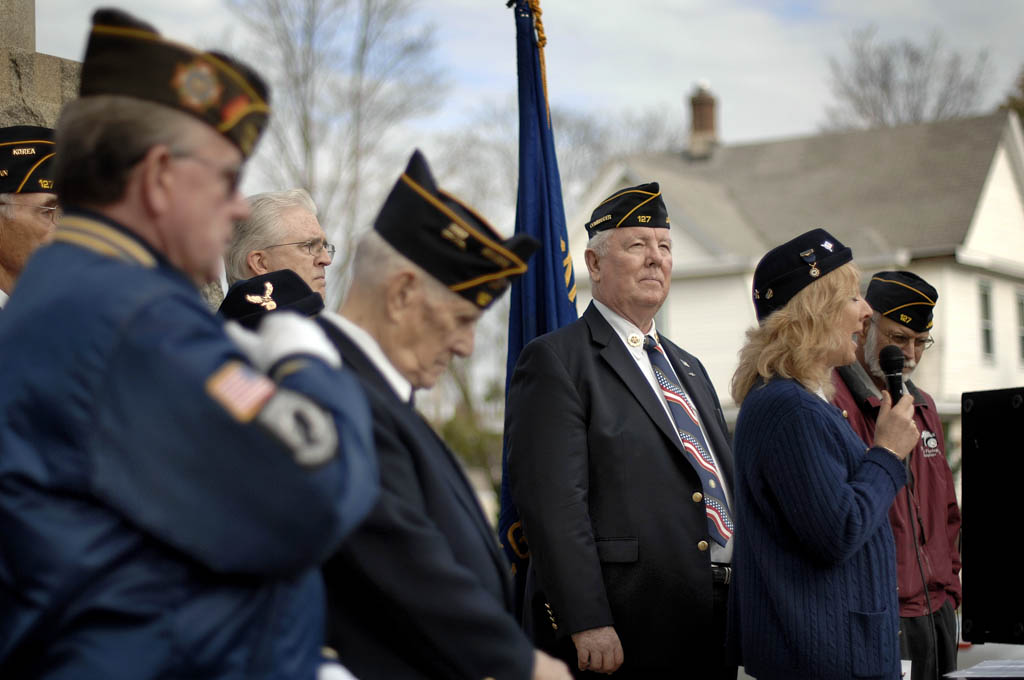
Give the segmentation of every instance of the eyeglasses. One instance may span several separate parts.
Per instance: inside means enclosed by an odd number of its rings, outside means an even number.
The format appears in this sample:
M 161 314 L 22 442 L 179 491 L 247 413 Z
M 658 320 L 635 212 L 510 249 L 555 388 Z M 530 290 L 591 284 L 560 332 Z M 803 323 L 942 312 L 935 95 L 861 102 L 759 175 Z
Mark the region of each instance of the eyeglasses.
M 229 197 L 233 196 L 238 192 L 242 177 L 242 166 L 236 166 L 223 167 L 205 158 L 185 152 L 173 152 L 171 155 L 172 158 L 183 160 L 191 160 L 205 166 L 219 175 L 226 183 Z
M 914 350 L 922 351 L 932 347 L 935 341 L 933 337 L 921 338 L 915 338 L 899 332 L 888 332 L 880 330 L 880 333 L 886 337 L 891 343 L 900 347 L 907 347 L 909 342 L 913 342 Z
M 42 216 L 53 224 L 57 224 L 62 212 L 60 208 L 56 206 L 38 206 L 19 203 L 7 202 L 0 202 L 0 205 L 4 205 L 19 206 L 39 211 Z
M 265 246 L 266 249 L 285 246 L 294 245 L 300 246 L 310 255 L 314 257 L 325 251 L 332 260 L 337 248 L 323 239 L 312 239 L 304 242 L 294 242 Z

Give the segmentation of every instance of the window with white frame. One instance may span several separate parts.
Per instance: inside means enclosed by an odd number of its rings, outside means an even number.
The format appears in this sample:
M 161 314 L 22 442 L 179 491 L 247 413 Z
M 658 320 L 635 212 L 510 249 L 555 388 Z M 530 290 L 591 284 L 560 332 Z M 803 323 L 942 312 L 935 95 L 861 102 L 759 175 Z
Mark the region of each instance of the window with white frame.
M 991 296 L 991 283 L 987 281 L 979 281 L 979 288 L 980 319 L 981 339 L 981 344 L 983 355 L 987 358 L 992 358 L 994 355 L 994 341 Z
M 1020 362 L 1024 365 L 1024 291 L 1018 291 L 1016 296 L 1017 306 L 1018 334 L 1019 358 Z

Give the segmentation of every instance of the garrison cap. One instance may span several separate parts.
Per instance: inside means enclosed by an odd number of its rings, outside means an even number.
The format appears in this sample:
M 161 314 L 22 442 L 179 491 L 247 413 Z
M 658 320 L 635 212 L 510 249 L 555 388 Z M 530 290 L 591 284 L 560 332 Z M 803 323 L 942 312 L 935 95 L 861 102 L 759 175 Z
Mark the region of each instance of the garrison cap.
M 505 240 L 491 225 L 466 204 L 438 188 L 423 153 L 416 150 L 385 201 L 374 223 L 374 229 L 395 249 L 450 289 L 484 310 L 502 295 L 512 279 L 527 272 L 527 261 L 540 244 L 526 234 L 517 234 Z
M 597 232 L 624 227 L 640 227 L 671 228 L 668 213 L 657 181 L 619 190 L 601 202 L 593 212 L 590 220 L 586 225 L 588 236 L 593 237 Z
M 852 260 L 852 251 L 824 229 L 819 228 L 808 231 L 769 251 L 760 261 L 755 270 L 753 280 L 753 301 L 758 321 L 762 322 L 773 312 L 783 307 L 802 289 L 822 276 Z
M 0 193 L 14 194 L 25 193 L 53 193 L 54 132 L 51 128 L 24 125 L 0 128 Z
M 298 274 L 289 269 L 282 269 L 248 279 L 235 282 L 229 289 L 218 311 L 225 319 L 236 320 L 243 326 L 250 329 L 257 328 L 264 315 L 276 310 L 290 310 L 311 318 L 324 309 L 324 303 L 321 295 L 313 291 Z
M 269 119 L 269 88 L 258 74 L 247 66 L 226 55 L 216 52 L 204 52 L 166 40 L 150 25 L 120 10 L 107 8 L 96 10 L 83 63 L 80 96 L 105 95 L 126 96 L 157 103 L 188 113 L 213 127 L 237 146 L 246 158 L 250 155 Z
M 933 312 L 938 296 L 936 289 L 919 276 L 908 271 L 882 271 L 873 275 L 867 289 L 865 299 L 874 311 L 917 332 L 929 331 L 933 324 Z

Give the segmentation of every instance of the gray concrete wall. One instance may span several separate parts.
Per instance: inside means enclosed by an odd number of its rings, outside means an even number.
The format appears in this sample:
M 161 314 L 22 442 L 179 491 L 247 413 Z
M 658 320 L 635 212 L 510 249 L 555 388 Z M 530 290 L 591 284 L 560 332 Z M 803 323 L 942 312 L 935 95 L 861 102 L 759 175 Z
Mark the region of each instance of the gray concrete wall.
M 80 77 L 81 65 L 77 62 L 35 52 L 35 0 L 0 0 L 0 126 L 30 124 L 55 127 L 62 105 L 76 96 Z
M 49 55 L 41 54 L 0 44 L 0 126 L 30 124 L 55 127 L 63 104 L 76 97 L 80 78 L 81 66 L 78 62 Z

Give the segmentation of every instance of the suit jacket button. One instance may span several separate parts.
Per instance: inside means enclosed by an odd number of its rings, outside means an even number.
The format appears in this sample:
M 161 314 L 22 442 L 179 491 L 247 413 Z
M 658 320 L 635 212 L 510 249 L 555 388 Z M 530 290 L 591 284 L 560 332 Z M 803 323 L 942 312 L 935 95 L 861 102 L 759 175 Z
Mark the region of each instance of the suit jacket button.
M 693 493 L 692 498 L 693 502 L 698 503 L 699 503 L 703 500 L 703 496 L 701 492 L 697 492 Z
M 698 542 L 697 546 L 699 550 L 703 552 L 708 550 L 709 546 L 708 542 L 704 540 L 702 540 Z
M 556 623 L 552 623 L 552 629 L 554 630 L 558 630 L 558 626 Z
M 842 411 L 842 415 L 843 417 L 848 419 L 848 413 L 846 409 L 843 409 Z

